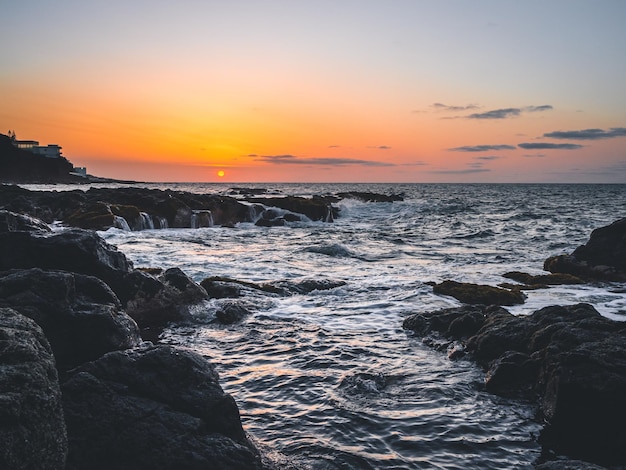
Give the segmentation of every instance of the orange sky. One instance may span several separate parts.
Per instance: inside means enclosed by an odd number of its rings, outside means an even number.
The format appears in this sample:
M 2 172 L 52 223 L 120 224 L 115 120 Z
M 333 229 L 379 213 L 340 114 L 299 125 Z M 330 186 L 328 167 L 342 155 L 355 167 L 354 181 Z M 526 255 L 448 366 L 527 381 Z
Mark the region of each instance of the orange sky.
M 148 181 L 448 182 L 626 182 L 626 66 L 621 56 L 626 47 L 626 3 L 615 1 L 496 2 L 478 0 L 470 10 L 464 1 L 333 2 L 235 1 L 224 6 L 208 2 L 185 2 L 176 7 L 164 2 L 111 2 L 97 6 L 66 1 L 54 3 L 27 0 L 5 7 L 8 27 L 0 31 L 2 42 L 13 46 L 0 52 L 0 132 L 15 131 L 18 138 L 62 145 L 65 157 L 97 176 Z

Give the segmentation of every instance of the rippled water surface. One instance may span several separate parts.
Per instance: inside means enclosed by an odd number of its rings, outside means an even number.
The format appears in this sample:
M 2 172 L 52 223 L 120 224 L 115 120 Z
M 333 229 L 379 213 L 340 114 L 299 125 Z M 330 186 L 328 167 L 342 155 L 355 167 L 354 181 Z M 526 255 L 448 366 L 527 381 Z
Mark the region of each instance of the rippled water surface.
M 223 276 L 253 282 L 317 279 L 345 281 L 344 287 L 283 298 L 254 292 L 242 299 L 253 312 L 241 325 L 223 326 L 211 322 L 220 300 L 210 300 L 195 310 L 197 323 L 168 328 L 162 341 L 188 346 L 210 358 L 219 370 L 223 387 L 237 399 L 245 427 L 257 443 L 285 467 L 323 469 L 490 468 L 524 468 L 532 465 L 541 451 L 536 439 L 540 429 L 532 405 L 490 395 L 483 391 L 483 373 L 469 361 L 450 361 L 445 352 L 435 351 L 401 328 L 402 320 L 411 313 L 459 305 L 454 299 L 434 295 L 428 281 L 454 280 L 495 285 L 505 281 L 501 274 L 515 269 L 539 275 L 545 257 L 571 251 L 587 240 L 592 230 L 626 216 L 626 185 L 261 185 L 274 193 L 306 195 L 356 190 L 404 194 L 404 202 L 364 203 L 346 199 L 337 204 L 341 211 L 335 223 L 310 222 L 270 228 L 241 223 L 234 228 L 217 227 L 124 232 L 113 228 L 102 235 L 122 250 L 138 266 L 180 267 L 197 281 L 210 276 Z M 546 305 L 590 302 L 604 315 L 621 320 L 626 313 L 625 285 L 606 284 L 591 286 L 562 286 L 528 293 L 526 304 L 510 309 L 515 314 L 526 314 Z M 180 185 L 177 189 L 200 192 L 228 193 L 228 187 L 216 185 Z

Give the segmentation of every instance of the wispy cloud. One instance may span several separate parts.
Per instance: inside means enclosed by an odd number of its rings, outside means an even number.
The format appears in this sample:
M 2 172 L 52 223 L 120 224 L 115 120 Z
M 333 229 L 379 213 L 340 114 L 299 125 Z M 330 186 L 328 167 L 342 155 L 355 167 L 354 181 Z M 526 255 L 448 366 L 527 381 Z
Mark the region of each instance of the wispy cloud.
M 524 111 L 533 112 L 541 112 L 548 111 L 553 109 L 553 106 L 549 105 L 542 105 L 538 106 L 528 106 L 524 108 Z
M 480 156 L 476 157 L 477 160 L 490 161 L 496 160 L 501 158 L 503 157 L 497 156 Z
M 557 131 L 545 134 L 544 137 L 560 139 L 587 140 L 593 140 L 606 139 L 626 136 L 626 128 L 619 127 L 617 128 L 612 128 L 608 130 L 598 129 L 589 129 L 570 131 Z
M 553 109 L 553 106 L 549 105 L 541 105 L 539 106 L 528 106 L 521 108 L 507 108 L 492 110 L 481 113 L 473 113 L 466 117 L 469 119 L 481 119 L 485 120 L 492 119 L 506 119 L 520 116 L 524 112 L 545 112 Z
M 473 113 L 466 117 L 469 119 L 502 119 L 519 116 L 521 113 L 521 108 L 503 108 L 505 109 L 500 109 L 488 111 L 483 113 Z
M 464 106 L 446 105 L 442 103 L 434 103 L 429 107 L 437 111 L 455 112 L 459 112 L 473 110 L 481 108 L 475 104 L 471 104 Z
M 309 165 L 332 166 L 347 166 L 351 165 L 364 166 L 385 167 L 396 166 L 393 163 L 367 160 L 345 158 L 323 157 L 299 157 L 292 155 L 286 154 L 284 155 L 265 155 L 263 156 L 253 155 L 256 161 L 280 165 Z
M 510 150 L 514 150 L 517 148 L 511 145 L 478 145 L 474 146 L 464 146 L 447 149 L 450 151 L 463 152 L 484 152 L 491 151 Z
M 525 158 L 543 158 L 547 155 L 543 154 L 525 154 L 521 156 Z
M 381 145 L 377 146 L 368 146 L 367 148 L 371 149 L 386 150 L 390 150 L 392 147 L 385 145 Z
M 544 149 L 552 149 L 573 150 L 578 149 L 583 147 L 583 145 L 566 143 L 562 144 L 552 143 L 539 142 L 535 143 L 521 143 L 517 146 L 524 149 L 531 149 L 535 150 Z

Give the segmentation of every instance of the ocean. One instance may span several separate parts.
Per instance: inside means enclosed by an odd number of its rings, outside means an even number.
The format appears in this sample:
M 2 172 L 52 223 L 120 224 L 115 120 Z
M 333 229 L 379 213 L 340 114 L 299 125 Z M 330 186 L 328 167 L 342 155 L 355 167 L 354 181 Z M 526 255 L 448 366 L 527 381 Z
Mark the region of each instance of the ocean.
M 403 195 L 404 201 L 377 203 L 345 199 L 337 203 L 341 215 L 333 222 L 292 222 L 283 227 L 258 227 L 249 222 L 230 227 L 128 231 L 112 229 L 99 233 L 139 267 L 179 267 L 196 281 L 215 275 L 251 282 L 319 280 L 342 281 L 346 284 L 334 289 L 282 297 L 254 291 L 240 299 L 253 313 L 235 326 L 215 323 L 215 309 L 226 300 L 213 299 L 193 309 L 194 322 L 165 329 L 160 341 L 186 347 L 201 353 L 217 366 L 223 388 L 237 400 L 244 427 L 257 445 L 284 468 L 327 469 L 528 468 L 538 459 L 542 450 L 537 440 L 542 426 L 533 403 L 495 396 L 484 391 L 484 372 L 469 360 L 450 360 L 444 352 L 434 350 L 400 325 L 409 314 L 461 305 L 454 299 L 434 294 L 428 282 L 447 280 L 495 285 L 508 281 L 501 275 L 511 270 L 539 274 L 547 256 L 570 252 L 587 241 L 592 230 L 626 216 L 626 185 L 452 184 L 236 184 L 246 188 L 265 188 L 271 195 L 309 195 L 356 191 Z M 590 303 L 605 317 L 626 321 L 626 284 L 607 284 L 560 286 L 526 292 L 526 303 L 507 309 L 522 316 L 548 305 Z M 231 194 L 229 184 L 145 184 L 149 187 L 203 193 Z

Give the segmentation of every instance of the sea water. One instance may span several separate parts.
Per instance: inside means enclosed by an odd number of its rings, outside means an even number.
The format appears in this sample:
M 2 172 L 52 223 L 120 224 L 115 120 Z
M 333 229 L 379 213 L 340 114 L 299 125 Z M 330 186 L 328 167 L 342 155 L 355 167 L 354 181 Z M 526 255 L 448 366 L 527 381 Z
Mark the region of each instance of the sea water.
M 345 286 L 285 298 L 255 292 L 240 300 L 253 312 L 241 324 L 225 326 L 214 322 L 215 311 L 223 300 L 210 300 L 194 308 L 194 323 L 167 328 L 160 341 L 190 348 L 204 355 L 217 366 L 224 390 L 236 397 L 244 427 L 259 447 L 286 468 L 337 469 L 485 468 L 523 468 L 532 466 L 542 452 L 537 440 L 541 427 L 533 404 L 494 396 L 484 391 L 484 373 L 468 360 L 452 360 L 401 327 L 403 319 L 410 314 L 461 305 L 455 299 L 434 294 L 427 282 L 446 280 L 495 285 L 508 281 L 501 276 L 509 270 L 540 274 L 546 257 L 571 251 L 587 241 L 592 230 L 626 216 L 626 185 L 465 185 L 427 184 L 319 185 L 236 185 L 267 190 L 270 195 L 309 195 L 354 190 L 403 195 L 404 201 L 370 204 L 346 198 L 336 204 L 341 213 L 334 223 L 300 222 L 269 228 L 243 222 L 233 227 L 131 231 L 112 229 L 100 234 L 127 255 L 137 267 L 180 267 L 197 282 L 214 275 L 252 282 L 318 280 L 345 281 Z M 618 283 L 560 286 L 528 292 L 525 304 L 507 309 L 523 316 L 548 305 L 588 302 L 609 319 L 626 320 L 626 286 Z M 219 185 L 146 185 L 202 193 L 230 194 L 229 186 Z

